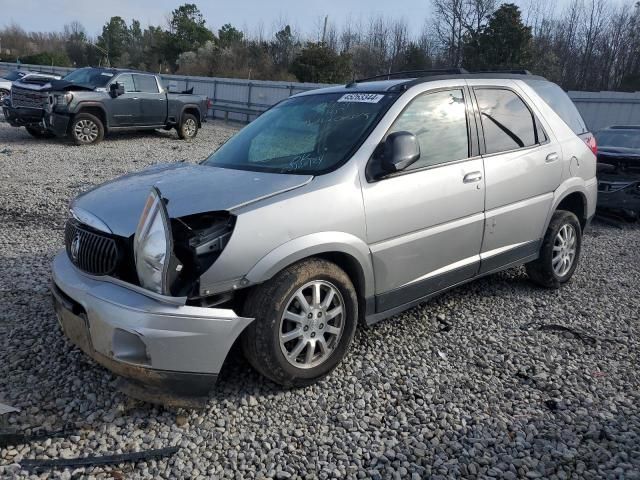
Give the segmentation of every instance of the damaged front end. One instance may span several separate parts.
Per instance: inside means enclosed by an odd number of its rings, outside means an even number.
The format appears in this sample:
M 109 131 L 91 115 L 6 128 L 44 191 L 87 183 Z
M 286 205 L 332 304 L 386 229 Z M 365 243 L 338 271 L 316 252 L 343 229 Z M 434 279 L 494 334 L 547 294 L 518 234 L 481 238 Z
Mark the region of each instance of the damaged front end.
M 120 389 L 131 396 L 154 403 L 189 406 L 203 402 L 215 382 L 229 350 L 239 335 L 253 319 L 238 317 L 232 308 L 213 307 L 197 297 L 199 276 L 212 265 L 227 244 L 236 219 L 227 212 L 209 212 L 170 219 L 167 210 L 168 202 L 156 187 L 152 187 L 134 235 L 127 239 L 106 231 L 106 225 L 89 225 L 86 212 L 77 211 L 66 228 L 66 252 L 60 253 L 54 261 L 52 290 L 59 323 L 68 338 L 96 361 L 127 381 L 120 382 Z
M 640 155 L 629 156 L 615 155 L 600 155 L 598 162 L 598 195 L 597 208 L 602 211 L 608 211 L 621 214 L 630 219 L 637 219 L 640 215 Z

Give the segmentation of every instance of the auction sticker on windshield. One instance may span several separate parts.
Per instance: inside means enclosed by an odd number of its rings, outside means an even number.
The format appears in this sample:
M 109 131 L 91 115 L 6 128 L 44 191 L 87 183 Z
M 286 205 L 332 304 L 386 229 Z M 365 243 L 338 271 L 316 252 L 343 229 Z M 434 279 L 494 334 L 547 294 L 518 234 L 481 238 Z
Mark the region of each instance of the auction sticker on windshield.
M 348 102 L 371 103 L 378 103 L 385 96 L 382 94 L 358 93 L 350 93 L 342 96 L 337 102 Z

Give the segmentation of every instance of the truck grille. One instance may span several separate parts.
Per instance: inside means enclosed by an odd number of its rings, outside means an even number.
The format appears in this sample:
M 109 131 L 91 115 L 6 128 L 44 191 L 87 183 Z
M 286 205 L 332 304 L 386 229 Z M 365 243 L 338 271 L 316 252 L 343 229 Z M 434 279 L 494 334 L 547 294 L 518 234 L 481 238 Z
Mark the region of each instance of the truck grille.
M 79 223 L 72 219 L 67 222 L 65 229 L 65 244 L 67 253 L 71 261 L 80 269 L 88 273 L 95 275 L 109 275 L 115 272 L 118 265 L 120 256 L 117 242 L 114 238 L 108 235 L 94 230 Z
M 11 88 L 11 102 L 13 107 L 24 108 L 29 108 L 46 109 L 48 104 L 48 93 L 29 90 L 14 86 Z

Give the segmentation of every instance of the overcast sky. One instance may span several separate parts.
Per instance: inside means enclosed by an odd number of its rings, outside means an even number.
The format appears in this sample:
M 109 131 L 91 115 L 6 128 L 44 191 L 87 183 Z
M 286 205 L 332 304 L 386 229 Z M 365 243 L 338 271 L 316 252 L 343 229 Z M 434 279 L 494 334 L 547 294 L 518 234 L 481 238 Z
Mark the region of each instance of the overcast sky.
M 265 35 L 269 35 L 284 21 L 299 29 L 305 34 L 317 32 L 325 14 L 331 22 L 341 25 L 349 15 L 356 21 L 360 18 L 365 19 L 378 15 L 406 19 L 413 33 L 419 32 L 430 13 L 431 0 L 232 0 L 189 0 L 190 3 L 196 3 L 202 12 L 209 27 L 215 30 L 225 23 L 230 23 L 253 34 L 261 23 Z M 148 25 L 165 25 L 167 16 L 185 1 L 175 0 L 0 0 L 0 26 L 15 22 L 27 31 L 62 31 L 63 25 L 73 20 L 79 20 L 92 36 L 100 33 L 103 25 L 109 17 L 119 15 L 129 23 L 132 18 L 138 19 L 144 28 Z M 530 0 L 520 0 L 515 2 L 526 6 Z

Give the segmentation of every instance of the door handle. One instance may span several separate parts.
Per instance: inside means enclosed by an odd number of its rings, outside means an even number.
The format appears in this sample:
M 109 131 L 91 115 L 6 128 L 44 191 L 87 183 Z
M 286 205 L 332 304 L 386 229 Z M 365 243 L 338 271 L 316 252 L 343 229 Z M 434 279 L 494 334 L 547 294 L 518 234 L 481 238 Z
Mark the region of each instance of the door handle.
M 479 170 L 475 172 L 471 172 L 466 174 L 463 179 L 463 183 L 474 183 L 480 181 L 482 178 L 482 174 Z
M 554 152 L 555 153 L 550 153 L 546 158 L 546 163 L 551 163 L 556 161 L 559 159 L 559 155 L 558 154 Z

